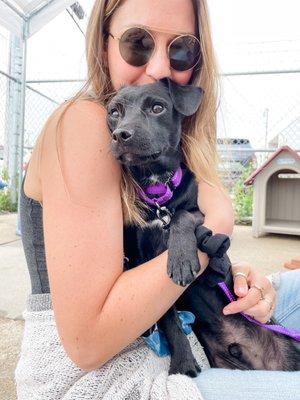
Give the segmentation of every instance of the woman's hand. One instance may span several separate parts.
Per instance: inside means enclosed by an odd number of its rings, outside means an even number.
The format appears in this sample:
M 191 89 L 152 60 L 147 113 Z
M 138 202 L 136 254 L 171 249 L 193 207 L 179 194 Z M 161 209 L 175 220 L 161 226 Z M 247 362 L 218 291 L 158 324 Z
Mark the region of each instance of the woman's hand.
M 246 262 L 239 262 L 232 265 L 232 272 L 234 279 L 234 291 L 238 298 L 237 300 L 224 307 L 223 312 L 225 315 L 230 314 L 234 314 L 242 311 L 246 314 L 254 318 L 261 323 L 265 323 L 269 321 L 274 311 L 276 300 L 276 292 L 268 278 L 253 268 Z

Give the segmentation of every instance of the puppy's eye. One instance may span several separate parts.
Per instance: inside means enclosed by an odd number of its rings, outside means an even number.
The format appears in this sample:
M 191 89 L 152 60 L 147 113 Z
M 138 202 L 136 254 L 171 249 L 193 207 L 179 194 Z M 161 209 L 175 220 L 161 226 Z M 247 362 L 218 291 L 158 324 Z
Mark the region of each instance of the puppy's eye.
M 228 346 L 228 350 L 230 354 L 230 355 L 236 358 L 241 358 L 242 356 L 242 350 L 239 344 L 237 343 L 232 343 Z
M 151 109 L 154 114 L 158 114 L 162 112 L 165 108 L 162 104 L 158 103 L 155 103 L 152 107 L 152 109 Z
M 110 113 L 108 114 L 114 118 L 118 118 L 119 116 L 119 111 L 115 108 L 114 108 L 109 112 Z

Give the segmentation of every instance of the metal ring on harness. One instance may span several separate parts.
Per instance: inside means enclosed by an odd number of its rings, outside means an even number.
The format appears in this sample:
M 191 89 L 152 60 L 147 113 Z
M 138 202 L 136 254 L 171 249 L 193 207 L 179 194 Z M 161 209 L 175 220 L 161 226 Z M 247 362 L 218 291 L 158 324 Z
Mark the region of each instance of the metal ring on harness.
M 166 229 L 169 225 L 171 221 L 172 215 L 172 214 L 168 208 L 164 206 L 162 208 L 157 202 L 155 203 L 157 207 L 156 214 L 159 219 L 163 224 L 163 228 Z

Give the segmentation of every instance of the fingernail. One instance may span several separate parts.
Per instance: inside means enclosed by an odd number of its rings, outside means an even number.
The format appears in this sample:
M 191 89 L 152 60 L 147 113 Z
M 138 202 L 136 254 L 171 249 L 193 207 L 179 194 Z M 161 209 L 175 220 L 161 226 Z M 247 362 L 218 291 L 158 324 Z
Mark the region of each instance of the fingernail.
M 225 308 L 224 310 L 223 308 L 223 314 L 226 315 L 230 314 L 231 313 L 230 310 Z
M 244 287 L 240 287 L 236 290 L 238 290 L 240 294 L 245 295 L 247 293 L 247 289 Z

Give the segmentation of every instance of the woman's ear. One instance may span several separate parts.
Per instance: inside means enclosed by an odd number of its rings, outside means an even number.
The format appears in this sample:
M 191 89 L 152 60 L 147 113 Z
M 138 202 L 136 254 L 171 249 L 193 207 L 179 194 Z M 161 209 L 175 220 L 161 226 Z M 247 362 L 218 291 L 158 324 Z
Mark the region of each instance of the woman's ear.
M 202 88 L 189 85 L 180 85 L 168 78 L 163 78 L 159 81 L 168 87 L 168 89 L 175 108 L 178 112 L 185 116 L 190 116 L 194 114 L 198 109 L 201 103 L 203 98 L 204 92 Z

